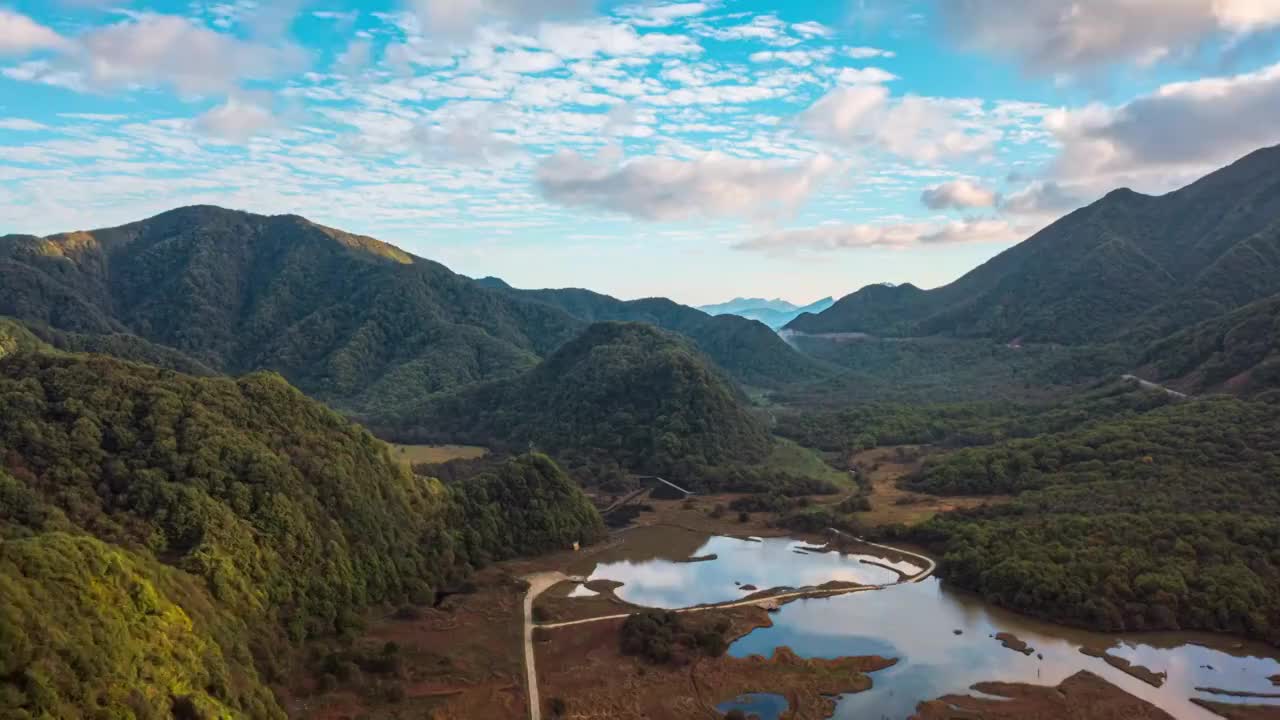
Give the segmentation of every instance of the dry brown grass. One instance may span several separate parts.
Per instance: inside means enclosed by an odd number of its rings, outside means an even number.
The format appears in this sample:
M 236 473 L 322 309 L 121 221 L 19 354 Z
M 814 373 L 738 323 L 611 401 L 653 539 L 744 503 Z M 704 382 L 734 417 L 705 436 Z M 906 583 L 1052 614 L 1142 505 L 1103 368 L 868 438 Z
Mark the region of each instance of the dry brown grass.
M 947 497 L 919 494 L 897 487 L 900 479 L 918 470 L 927 456 L 936 451 L 923 446 L 879 447 L 851 456 L 851 465 L 862 465 L 872 482 L 871 511 L 858 514 L 858 518 L 871 527 L 895 524 L 913 525 L 925 521 L 942 512 L 1005 501 L 1005 497 Z
M 489 453 L 487 448 L 471 446 L 451 445 L 404 445 L 390 444 L 391 452 L 393 458 L 407 467 L 417 464 L 438 464 L 457 459 L 474 459 L 483 457 Z

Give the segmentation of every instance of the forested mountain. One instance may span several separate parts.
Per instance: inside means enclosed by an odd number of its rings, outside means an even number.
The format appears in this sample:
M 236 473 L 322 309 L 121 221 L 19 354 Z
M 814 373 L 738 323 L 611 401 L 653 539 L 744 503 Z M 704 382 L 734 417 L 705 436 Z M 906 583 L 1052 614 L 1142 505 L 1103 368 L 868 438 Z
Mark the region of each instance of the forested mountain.
M 800 316 L 787 329 L 808 333 L 865 333 L 895 336 L 945 335 L 1084 344 L 1123 338 L 1132 343 L 1148 342 L 1280 292 L 1280 146 L 1258 151 L 1178 191 L 1156 198 L 1121 189 L 1073 213 L 944 287 L 926 291 L 910 286 L 870 286 L 844 298 L 822 314 Z
M 190 207 L 118 228 L 40 238 L 12 237 L 0 239 L 0 314 L 85 335 L 128 334 L 178 351 L 218 371 L 234 374 L 261 368 L 277 370 L 309 394 L 329 402 L 358 407 L 367 403 L 395 401 L 520 372 L 577 333 L 582 323 L 550 307 L 518 302 L 481 288 L 435 263 L 417 258 L 378 241 L 319 226 L 296 216 L 267 217 L 209 207 Z
M 738 392 L 688 340 L 646 324 L 609 322 L 596 324 L 557 351 L 535 369 L 515 379 L 495 382 L 427 403 L 386 424 L 374 419 L 374 426 L 393 436 L 408 439 L 504 445 L 519 448 L 531 443 L 552 453 L 599 457 L 640 472 L 667 473 L 698 467 L 757 462 L 767 455 L 771 442 L 762 422 L 748 413 Z
M 199 378 L 101 357 L 16 351 L 0 360 L 0 643 L 0 717 L 284 717 L 266 683 L 276 681 L 288 662 L 287 642 L 343 630 L 368 603 L 430 601 L 433 591 L 464 578 L 473 565 L 519 553 L 537 553 L 599 538 L 600 518 L 582 494 L 548 458 L 529 455 L 457 486 L 413 476 L 391 460 L 383 443 L 287 385 L 278 375 L 262 373 L 234 379 Z
M 1219 390 L 1245 392 L 1280 389 L 1280 295 L 1249 305 L 1233 313 L 1198 324 L 1151 345 L 1143 355 L 1144 374 L 1172 383 L 1191 393 Z
M 588 322 L 622 321 L 648 323 L 692 338 L 701 350 L 734 379 L 745 385 L 772 389 L 784 384 L 818 378 L 830 374 L 830 368 L 798 352 L 778 337 L 774 331 L 760 322 L 735 315 L 712 316 L 702 311 L 662 298 L 649 298 L 632 301 L 625 301 L 584 289 L 517 290 L 492 278 L 484 280 L 490 287 L 504 291 L 517 298 L 548 304 Z
M 345 409 L 362 410 L 415 401 L 424 396 L 524 372 L 597 319 L 644 319 L 706 340 L 706 350 L 741 382 L 770 385 L 813 367 L 763 326 L 712 322 L 705 314 L 664 301 L 629 304 L 588 292 L 589 302 L 573 303 L 559 293 L 527 293 L 469 279 L 382 242 L 318 225 L 296 216 L 262 216 L 210 207 L 188 207 L 117 228 L 47 237 L 9 236 L 0 239 L 0 313 L 22 320 L 52 343 L 66 349 L 112 353 L 189 372 L 238 374 L 258 369 L 276 370 L 308 394 Z

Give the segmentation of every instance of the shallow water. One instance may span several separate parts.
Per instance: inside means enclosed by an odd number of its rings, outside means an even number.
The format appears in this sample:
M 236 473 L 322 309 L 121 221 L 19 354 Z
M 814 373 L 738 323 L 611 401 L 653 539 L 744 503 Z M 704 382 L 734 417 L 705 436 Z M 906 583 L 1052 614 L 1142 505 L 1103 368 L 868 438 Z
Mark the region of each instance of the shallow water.
M 1280 706 L 1278 700 L 1229 698 L 1195 692 L 1197 686 L 1264 693 L 1277 691 L 1268 678 L 1280 671 L 1275 649 L 1216 636 L 1187 633 L 1140 635 L 1111 635 L 1081 631 L 1038 622 L 989 606 L 971 595 L 946 591 L 937 579 L 906 585 L 833 598 L 795 601 L 774 615 L 774 627 L 757 630 L 730 647 L 732 656 L 767 655 L 784 645 L 807 657 L 874 655 L 899 658 L 898 665 L 873 674 L 874 689 L 842 698 L 835 717 L 844 720 L 868 720 L 909 717 L 918 702 L 951 693 L 974 694 L 968 688 L 974 683 L 993 680 L 1055 685 L 1080 670 L 1088 670 L 1136 696 L 1144 698 L 1178 718 L 1217 718 L 1188 701 L 1190 697 Z M 1159 690 L 1079 651 L 1082 646 L 1109 648 L 1111 653 L 1169 676 Z M 1036 649 L 1030 657 L 1003 647 L 992 635 L 1009 631 Z
M 755 715 L 761 720 L 775 720 L 790 708 L 786 698 L 781 695 L 768 693 L 754 693 L 741 696 L 717 706 L 717 710 L 723 714 L 735 709 L 741 710 L 749 717 Z
M 1181 719 L 1216 720 L 1216 716 L 1188 702 L 1192 696 L 1224 702 L 1275 705 L 1280 717 L 1280 699 L 1240 698 L 1199 693 L 1196 686 L 1260 693 L 1279 692 L 1268 678 L 1280 673 L 1280 653 L 1268 646 L 1215 635 L 1184 633 L 1113 635 L 1087 632 L 1039 622 L 990 606 L 975 596 L 945 589 L 936 578 L 919 583 L 895 584 L 878 590 L 792 602 L 773 615 L 774 626 L 755 631 L 733 644 L 729 652 L 734 656 L 769 655 L 779 646 L 788 646 L 804 657 L 877 655 L 899 659 L 898 665 L 873 674 L 874 689 L 841 698 L 835 717 L 841 720 L 907 719 L 919 702 L 948 694 L 976 694 L 969 686 L 986 680 L 1055 685 L 1080 670 L 1088 670 Z M 879 586 L 898 582 L 899 573 L 862 560 L 894 566 L 911 575 L 919 569 L 899 557 L 795 551 L 805 545 L 789 539 L 749 540 L 707 536 L 667 527 L 637 529 L 626 534 L 624 543 L 574 569 L 579 574 L 626 583 L 615 592 L 626 601 L 649 607 L 676 608 L 735 600 L 751 593 L 738 584 L 760 588 L 813 586 L 835 579 Z M 1169 677 L 1159 690 L 1079 651 L 1083 646 L 1098 647 Z M 1009 631 L 1036 649 L 1030 656 L 1004 648 L 992 635 Z M 763 687 L 748 701 L 766 703 L 755 712 L 765 718 L 775 717 L 769 688 Z M 713 554 L 718 558 L 703 562 L 679 561 Z
M 587 567 L 577 569 L 591 580 L 612 580 L 624 583 L 615 593 L 624 600 L 641 606 L 670 609 L 737 600 L 755 592 L 742 586 L 753 586 L 759 590 L 781 587 L 806 587 L 836 580 L 872 585 L 898 582 L 900 574 L 892 570 L 862 562 L 868 560 L 889 565 L 891 560 L 873 555 L 851 555 L 832 552 L 796 551 L 808 545 L 788 538 L 773 538 L 750 540 L 718 536 L 709 538 L 676 528 L 641 528 L 631 532 L 623 546 L 614 552 L 601 555 Z M 659 546 L 665 537 L 677 552 L 662 552 Z M 716 559 L 694 562 L 679 561 L 715 554 Z M 579 596 L 591 593 L 583 587 L 572 593 Z M 900 562 L 909 573 L 916 569 Z

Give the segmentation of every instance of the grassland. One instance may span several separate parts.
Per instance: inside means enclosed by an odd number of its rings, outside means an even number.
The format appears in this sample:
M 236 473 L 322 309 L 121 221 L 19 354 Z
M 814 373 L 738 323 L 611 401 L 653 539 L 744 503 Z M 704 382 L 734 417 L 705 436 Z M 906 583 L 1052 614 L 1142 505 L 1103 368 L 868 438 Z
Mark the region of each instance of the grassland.
M 482 457 L 488 454 L 488 449 L 484 447 L 456 445 L 409 445 L 389 444 L 393 458 L 407 467 L 411 467 L 416 464 L 437 464 L 456 459 L 474 459 Z
M 825 461 L 820 453 L 783 438 L 776 438 L 772 450 L 764 464 L 766 468 L 828 481 L 841 488 L 850 488 L 854 485 L 851 476 L 846 472 L 838 470 Z

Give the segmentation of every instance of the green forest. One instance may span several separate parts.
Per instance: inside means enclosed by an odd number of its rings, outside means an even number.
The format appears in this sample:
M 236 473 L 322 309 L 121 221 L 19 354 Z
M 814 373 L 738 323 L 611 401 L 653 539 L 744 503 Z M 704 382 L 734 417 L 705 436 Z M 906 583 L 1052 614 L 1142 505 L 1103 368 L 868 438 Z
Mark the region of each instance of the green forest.
M 1192 629 L 1234 632 L 1280 644 L 1280 405 L 1219 397 L 1175 403 L 1133 416 L 1107 418 L 1072 429 L 960 451 L 931 459 L 906 485 L 914 491 L 956 495 L 1014 495 L 1010 501 L 944 514 L 910 531 L 910 536 L 942 554 L 941 571 L 947 581 L 978 592 L 993 602 L 1040 617 L 1106 630 Z
M 202 715 L 282 716 L 266 685 L 280 677 L 295 642 L 342 632 L 372 603 L 430 603 L 435 592 L 461 582 L 473 568 L 494 560 L 592 542 L 604 534 L 599 515 L 564 472 L 545 456 L 524 455 L 465 482 L 450 485 L 411 474 L 390 459 L 385 444 L 267 372 L 236 379 L 195 377 L 97 356 L 18 352 L 0 359 L 0 584 L 7 600 L 0 609 L 0 644 L 12 649 L 0 662 L 0 716 L 82 718 L 88 709 L 118 716 L 167 717 L 180 706 Z
M 762 471 L 756 466 L 768 457 L 773 442 L 763 422 L 747 407 L 744 395 L 687 340 L 643 323 L 608 323 L 595 324 L 530 372 L 513 380 L 490 384 L 424 404 L 389 422 L 371 419 L 371 426 L 389 437 L 410 442 L 466 443 L 520 449 L 532 446 L 570 462 L 574 467 L 616 467 L 628 472 L 659 474 L 707 488 L 751 484 Z

